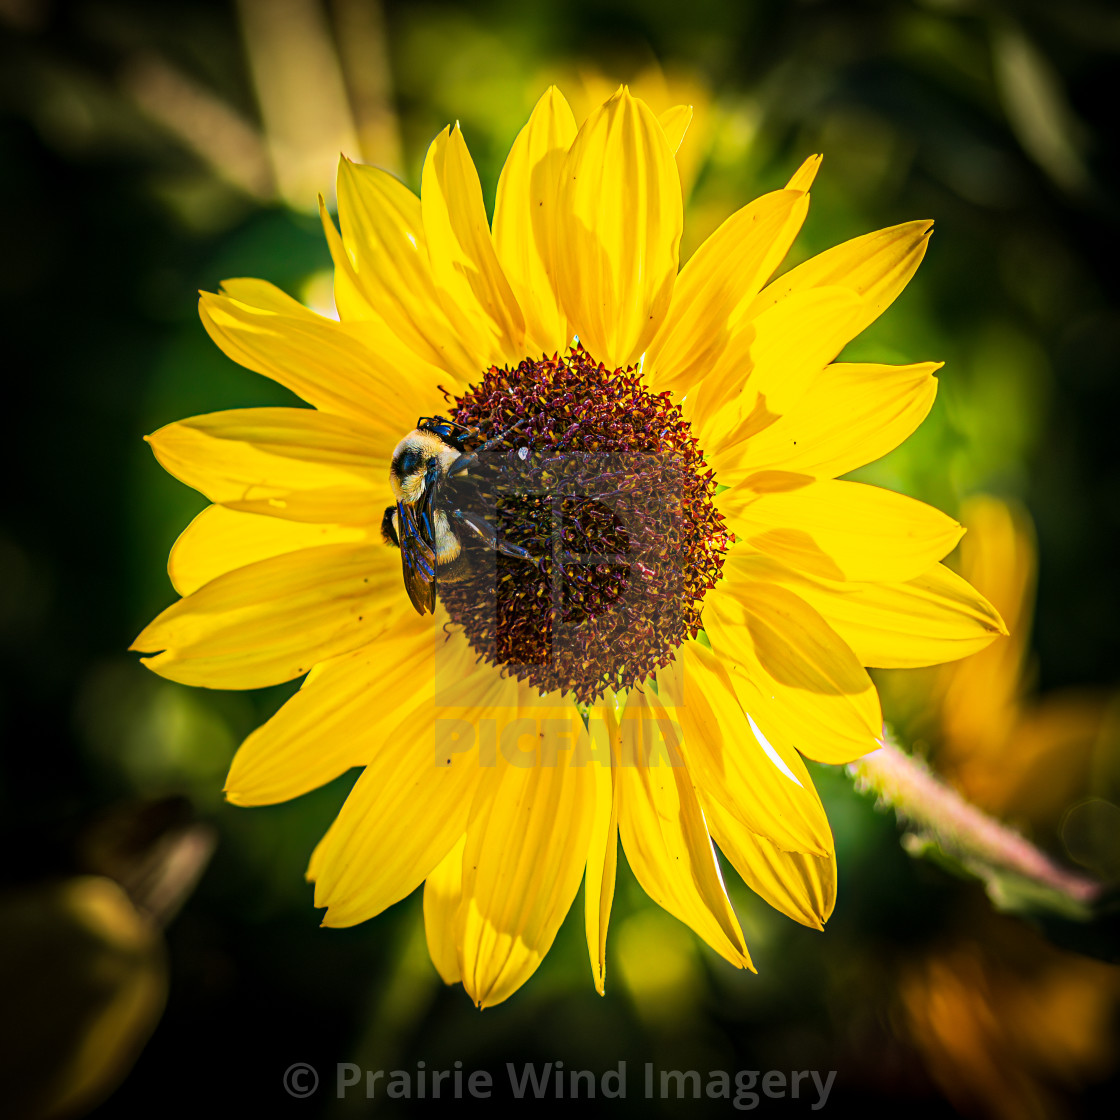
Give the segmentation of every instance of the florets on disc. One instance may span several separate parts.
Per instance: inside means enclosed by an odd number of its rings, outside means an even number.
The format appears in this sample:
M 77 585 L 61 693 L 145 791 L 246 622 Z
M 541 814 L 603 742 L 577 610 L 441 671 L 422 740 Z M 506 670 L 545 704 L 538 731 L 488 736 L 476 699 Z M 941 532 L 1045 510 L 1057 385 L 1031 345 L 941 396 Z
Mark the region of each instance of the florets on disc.
M 669 393 L 651 394 L 635 369 L 607 369 L 577 347 L 564 356 L 523 362 L 513 370 L 493 367 L 453 405 L 452 418 L 491 437 L 514 428 L 502 447 L 478 470 L 478 493 L 499 536 L 529 551 L 532 562 L 489 552 L 467 580 L 441 585 L 440 594 L 450 615 L 482 658 L 501 666 L 544 691 L 571 692 L 580 702 L 590 702 L 607 688 L 630 689 L 673 660 L 674 649 L 701 629 L 701 599 L 719 578 L 730 537 L 712 500 L 716 484 L 685 418 Z

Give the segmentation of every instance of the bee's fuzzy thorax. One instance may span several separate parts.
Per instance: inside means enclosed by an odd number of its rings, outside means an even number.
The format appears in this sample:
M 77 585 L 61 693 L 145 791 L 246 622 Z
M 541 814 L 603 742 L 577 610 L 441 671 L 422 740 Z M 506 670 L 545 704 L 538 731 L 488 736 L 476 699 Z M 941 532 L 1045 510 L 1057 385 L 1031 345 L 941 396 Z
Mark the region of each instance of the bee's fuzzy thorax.
M 428 465 L 434 460 L 444 473 L 459 456 L 460 452 L 433 433 L 416 429 L 401 440 L 394 451 L 390 467 L 390 481 L 396 501 L 414 504 L 423 492 Z

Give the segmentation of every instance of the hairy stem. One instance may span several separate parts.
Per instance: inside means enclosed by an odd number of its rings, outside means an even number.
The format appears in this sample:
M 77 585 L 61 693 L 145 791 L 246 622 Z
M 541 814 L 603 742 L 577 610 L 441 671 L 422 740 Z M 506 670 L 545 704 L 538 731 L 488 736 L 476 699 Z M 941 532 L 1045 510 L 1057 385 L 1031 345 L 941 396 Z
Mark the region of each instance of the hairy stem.
M 1092 904 L 1102 893 L 1101 883 L 1061 866 L 1012 828 L 984 813 L 939 779 L 921 760 L 913 758 L 884 736 L 883 746 L 848 766 L 859 787 L 872 791 L 912 827 L 930 838 L 990 885 L 999 873 L 1009 873 L 1046 889 L 1055 891 L 1083 907 Z

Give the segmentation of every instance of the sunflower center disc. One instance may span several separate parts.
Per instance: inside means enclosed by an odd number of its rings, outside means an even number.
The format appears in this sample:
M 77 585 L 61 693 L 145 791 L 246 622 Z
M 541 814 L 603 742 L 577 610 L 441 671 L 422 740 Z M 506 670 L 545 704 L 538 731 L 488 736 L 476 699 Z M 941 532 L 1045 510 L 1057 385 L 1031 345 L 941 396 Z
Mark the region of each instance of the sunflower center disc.
M 718 581 L 731 537 L 712 501 L 716 484 L 685 418 L 667 393 L 651 394 L 636 370 L 607 369 L 577 347 L 561 358 L 522 362 L 515 370 L 492 368 L 453 405 L 452 417 L 492 438 L 508 432 L 507 438 L 470 471 L 470 490 L 459 498 L 488 520 L 500 538 L 529 552 L 531 561 L 504 555 L 476 541 L 463 539 L 466 574 L 440 586 L 440 595 L 450 615 L 480 656 L 544 691 L 571 692 L 579 702 L 591 702 L 609 688 L 630 689 L 673 660 L 674 649 L 700 631 L 702 596 Z

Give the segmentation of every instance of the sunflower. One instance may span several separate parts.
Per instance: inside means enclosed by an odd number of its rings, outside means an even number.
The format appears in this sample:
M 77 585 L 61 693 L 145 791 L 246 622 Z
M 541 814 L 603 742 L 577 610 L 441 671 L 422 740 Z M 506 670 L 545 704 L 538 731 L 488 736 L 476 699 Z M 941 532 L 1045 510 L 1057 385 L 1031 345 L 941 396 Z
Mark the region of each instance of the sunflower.
M 561 93 L 549 88 L 514 143 L 499 180 L 492 224 L 460 129 L 444 129 L 427 150 L 419 199 L 388 173 L 341 159 L 337 187 L 340 233 L 321 210 L 335 271 L 336 320 L 317 315 L 262 280 L 235 279 L 200 300 L 202 323 L 227 356 L 295 391 L 311 408 L 243 408 L 175 422 L 148 438 L 161 465 L 212 501 L 174 544 L 168 570 L 180 598 L 136 638 L 150 669 L 179 683 L 248 689 L 306 677 L 297 693 L 238 749 L 225 791 L 235 805 L 265 805 L 293 798 L 359 766 L 363 770 L 307 868 L 326 926 L 349 926 L 372 917 L 423 884 L 428 947 L 439 974 L 485 1007 L 509 998 L 539 966 L 584 880 L 586 934 L 594 982 L 601 993 L 619 840 L 643 889 L 735 966 L 753 968 L 712 841 L 751 888 L 792 919 L 821 929 L 835 902 L 835 853 L 827 818 L 802 757 L 842 764 L 876 748 L 882 715 L 866 666 L 917 666 L 968 655 L 1003 631 L 997 612 L 940 561 L 963 532 L 954 520 L 912 498 L 836 477 L 884 454 L 913 432 L 933 403 L 936 365 L 834 364 L 838 351 L 892 303 L 924 256 L 930 223 L 912 222 L 850 241 L 770 280 L 803 223 L 819 158 L 808 159 L 787 185 L 734 213 L 678 272 L 683 209 L 675 156 L 689 121 L 687 106 L 657 116 L 623 86 L 579 126 Z M 477 494 L 489 504 L 459 536 L 466 570 L 437 580 L 436 616 L 414 612 L 383 517 L 404 472 L 401 438 L 434 416 L 488 446 Z

